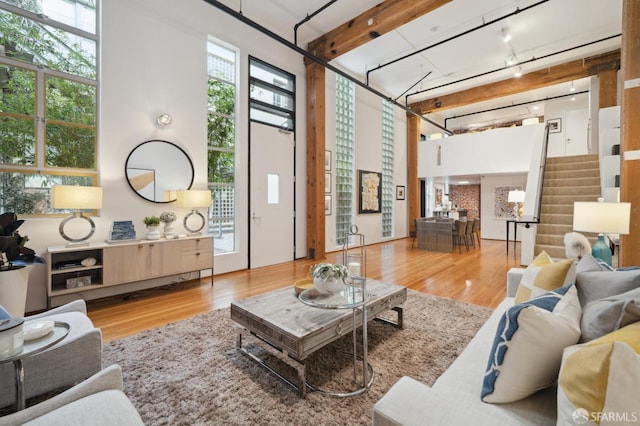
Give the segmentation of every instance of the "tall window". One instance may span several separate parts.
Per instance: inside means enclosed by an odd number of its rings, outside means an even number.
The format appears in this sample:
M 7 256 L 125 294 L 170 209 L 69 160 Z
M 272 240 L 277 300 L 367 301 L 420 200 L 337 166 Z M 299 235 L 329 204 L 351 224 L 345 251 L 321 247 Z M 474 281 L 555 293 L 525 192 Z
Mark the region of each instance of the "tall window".
M 393 237 L 393 202 L 394 196 L 393 185 L 394 151 L 394 106 L 388 101 L 383 99 L 382 104 L 382 237 Z
M 91 186 L 97 184 L 97 47 L 99 41 L 97 19 L 97 0 L 0 0 L 0 213 L 11 211 L 24 215 L 40 215 L 54 213 L 50 206 L 50 188 L 55 184 L 72 184 Z
M 337 74 L 336 79 L 336 241 L 338 245 L 344 245 L 344 237 L 348 232 L 352 223 L 353 215 L 354 171 L 354 105 L 355 87 L 354 83 Z
M 250 116 L 251 120 L 293 131 L 295 124 L 295 79 L 293 75 L 250 56 Z
M 235 142 L 236 98 L 236 72 L 237 64 L 235 51 L 211 40 L 208 44 L 208 185 L 212 193 L 213 202 L 210 217 L 211 230 L 214 235 L 214 254 L 220 254 L 236 251 L 235 236 L 236 232 L 235 219 L 236 186 L 235 154 L 236 146 Z

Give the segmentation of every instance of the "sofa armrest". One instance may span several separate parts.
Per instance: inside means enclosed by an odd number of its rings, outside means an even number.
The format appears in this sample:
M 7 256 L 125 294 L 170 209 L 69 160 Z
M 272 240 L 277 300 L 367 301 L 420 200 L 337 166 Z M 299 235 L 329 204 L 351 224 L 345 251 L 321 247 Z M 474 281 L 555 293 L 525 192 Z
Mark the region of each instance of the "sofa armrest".
M 511 268 L 507 273 L 507 297 L 515 297 L 517 292 L 518 286 L 526 269 L 524 268 Z
M 122 372 L 119 365 L 115 364 L 100 371 L 86 380 L 60 394 L 38 404 L 21 411 L 0 417 L 0 426 L 22 424 L 90 395 L 107 390 L 123 390 Z
M 41 313 L 29 316 L 24 319 L 28 320 L 37 319 L 42 319 L 52 315 L 63 313 L 72 312 L 80 312 L 86 315 L 87 313 L 86 304 L 84 300 L 75 300 L 66 304 L 49 310 Z

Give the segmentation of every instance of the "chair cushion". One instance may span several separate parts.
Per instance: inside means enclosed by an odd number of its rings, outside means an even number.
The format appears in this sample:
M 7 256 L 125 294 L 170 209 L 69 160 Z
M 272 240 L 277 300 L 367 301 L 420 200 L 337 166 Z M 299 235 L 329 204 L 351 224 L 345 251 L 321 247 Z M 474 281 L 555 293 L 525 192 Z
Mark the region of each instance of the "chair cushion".
M 546 252 L 542 251 L 526 269 L 519 284 L 515 299 L 516 304 L 526 301 L 541 295 L 548 291 L 574 283 L 575 279 L 575 263 L 573 259 L 568 259 L 557 262 L 553 262 Z
M 638 383 L 640 383 L 640 323 L 639 321 L 590 342 L 572 346 L 564 350 L 558 385 L 558 424 L 593 424 L 607 425 L 614 424 L 637 424 L 640 419 L 638 400 Z
M 500 403 L 517 401 L 551 385 L 556 381 L 561 362 L 563 349 L 578 342 L 580 335 L 580 321 L 581 311 L 575 286 L 568 285 L 508 309 L 501 319 L 494 339 L 485 373 L 481 395 L 483 402 Z

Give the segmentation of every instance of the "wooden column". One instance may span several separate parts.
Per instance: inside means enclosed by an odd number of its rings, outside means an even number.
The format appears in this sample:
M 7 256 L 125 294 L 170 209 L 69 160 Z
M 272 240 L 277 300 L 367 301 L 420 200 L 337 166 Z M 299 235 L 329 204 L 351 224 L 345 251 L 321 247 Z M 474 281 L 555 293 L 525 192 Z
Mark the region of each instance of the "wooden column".
M 621 118 L 621 169 L 620 200 L 631 203 L 631 212 L 630 231 L 629 235 L 621 236 L 619 266 L 631 266 L 640 265 L 640 192 L 637 187 L 640 177 L 640 160 L 637 155 L 631 158 L 631 154 L 640 154 L 640 121 L 637 116 L 640 111 L 640 36 L 640 0 L 624 0 L 622 18 L 622 41 L 621 66 L 624 85 L 622 97 Z
M 616 106 L 618 105 L 617 98 L 617 84 L 618 80 L 617 75 L 618 74 L 617 70 L 608 70 L 598 74 L 599 103 L 599 109 Z
M 311 259 L 325 259 L 325 229 L 324 186 L 325 173 L 324 169 L 325 155 L 325 123 L 326 119 L 325 104 L 325 68 L 314 62 L 306 61 L 306 91 L 307 100 L 306 104 L 307 122 L 307 159 L 306 163 L 307 169 L 307 227 L 307 256 Z
M 415 231 L 414 226 L 414 219 L 420 217 L 420 183 L 418 177 L 418 144 L 420 140 L 421 122 L 421 118 L 412 114 L 407 114 L 407 197 L 408 203 L 407 216 L 408 229 Z

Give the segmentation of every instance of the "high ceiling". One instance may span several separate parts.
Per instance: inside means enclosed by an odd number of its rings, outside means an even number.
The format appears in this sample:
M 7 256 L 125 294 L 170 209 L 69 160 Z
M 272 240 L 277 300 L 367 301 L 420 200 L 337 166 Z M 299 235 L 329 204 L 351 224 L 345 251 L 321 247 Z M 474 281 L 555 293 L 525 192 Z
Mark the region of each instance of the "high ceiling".
M 454 0 L 426 14 L 333 59 L 330 63 L 403 104 L 441 96 L 488 83 L 513 78 L 517 66 L 505 69 L 507 58 L 514 57 L 523 74 L 618 49 L 621 43 L 622 0 L 481 0 Z M 380 3 L 380 0 L 268 0 L 221 0 L 221 2 L 271 30 L 301 47 Z M 514 120 L 544 114 L 544 99 L 567 95 L 572 85 L 578 93 L 589 89 L 589 79 L 582 79 L 524 93 L 440 111 L 427 117 L 441 124 L 447 119 L 449 129 L 474 124 Z M 504 108 L 480 115 L 475 112 L 523 103 L 520 107 Z M 301 24 L 296 33 L 293 28 L 309 16 L 309 21 Z M 509 42 L 502 41 L 505 34 L 512 36 Z M 408 7 L 420 0 L 406 0 Z M 462 114 L 471 114 L 464 118 L 451 119 Z M 373 29 L 376 25 L 375 19 L 370 22 Z

